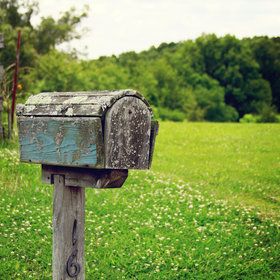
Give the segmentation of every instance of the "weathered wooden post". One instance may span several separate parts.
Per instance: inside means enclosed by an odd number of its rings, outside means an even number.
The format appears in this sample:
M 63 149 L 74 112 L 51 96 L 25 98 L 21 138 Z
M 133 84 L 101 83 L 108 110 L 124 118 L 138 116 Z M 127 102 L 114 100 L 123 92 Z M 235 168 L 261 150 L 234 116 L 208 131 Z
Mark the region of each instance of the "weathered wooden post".
M 84 187 L 103 188 L 118 188 L 122 186 L 128 175 L 128 169 L 148 169 L 151 164 L 154 145 L 158 127 L 157 122 L 152 120 L 152 111 L 146 100 L 138 92 L 131 90 L 116 91 L 64 93 L 43 93 L 29 98 L 25 105 L 19 105 L 17 109 L 20 145 L 20 157 L 22 162 L 38 163 L 42 164 L 42 181 L 54 185 L 53 214 L 53 280 L 75 279 L 85 279 L 84 264 L 84 232 L 85 210 L 85 192 Z

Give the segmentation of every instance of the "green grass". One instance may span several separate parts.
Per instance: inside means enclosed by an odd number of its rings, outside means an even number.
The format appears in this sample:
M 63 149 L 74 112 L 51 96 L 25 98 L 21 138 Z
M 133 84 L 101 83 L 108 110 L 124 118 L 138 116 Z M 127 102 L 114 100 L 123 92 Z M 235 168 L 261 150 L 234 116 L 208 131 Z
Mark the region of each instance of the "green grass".
M 205 193 L 206 191 L 220 198 L 225 199 L 229 202 L 240 203 L 250 206 L 258 206 L 259 210 L 266 216 L 273 216 L 280 217 L 280 124 L 216 124 L 206 123 L 196 124 L 164 123 L 161 127 L 154 165 L 154 170 L 158 171 L 169 176 L 173 179 L 179 179 L 194 185 Z
M 100 190 L 86 189 L 86 279 L 280 279 L 280 256 L 280 202 L 280 125 L 254 124 L 166 123 L 161 123 L 152 171 L 132 171 L 123 189 L 109 190 Z M 18 163 L 17 144 L 1 144 L 0 152 L 0 279 L 51 279 L 52 187 L 40 183 L 40 166 Z

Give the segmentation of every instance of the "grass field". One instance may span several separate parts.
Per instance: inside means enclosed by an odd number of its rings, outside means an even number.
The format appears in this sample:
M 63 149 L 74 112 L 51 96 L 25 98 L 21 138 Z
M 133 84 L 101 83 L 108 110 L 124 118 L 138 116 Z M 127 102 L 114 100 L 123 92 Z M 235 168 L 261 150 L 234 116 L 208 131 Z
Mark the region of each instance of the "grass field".
M 280 125 L 264 124 L 166 123 L 161 123 L 152 171 L 132 171 L 123 189 L 107 190 L 86 189 L 86 279 L 280 279 Z M 51 279 L 52 187 L 42 184 L 40 180 L 40 166 L 20 163 L 18 159 L 17 144 L 1 144 L 0 152 L 0 279 Z

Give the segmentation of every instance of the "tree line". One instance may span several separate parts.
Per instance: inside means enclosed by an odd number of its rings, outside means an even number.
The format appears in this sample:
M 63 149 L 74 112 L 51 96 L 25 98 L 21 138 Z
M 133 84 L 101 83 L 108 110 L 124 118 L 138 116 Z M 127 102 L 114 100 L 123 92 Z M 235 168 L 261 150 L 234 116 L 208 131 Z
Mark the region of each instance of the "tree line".
M 139 53 L 129 52 L 116 56 L 106 56 L 93 60 L 87 60 L 79 59 L 76 51 L 66 53 L 55 49 L 58 44 L 80 36 L 75 29 L 83 18 L 87 16 L 87 11 L 79 13 L 73 10 L 67 11 L 57 21 L 51 17 L 43 18 L 40 24 L 36 27 L 31 24 L 31 16 L 38 11 L 38 5 L 31 4 L 25 5 L 25 9 L 19 9 L 22 4 L 15 0 L 11 1 L 3 0 L 0 5 L 0 13 L 1 19 L 5 24 L 1 24 L 0 31 L 4 33 L 6 46 L 0 54 L 0 60 L 6 67 L 13 62 L 16 37 L 16 29 L 21 28 L 23 41 L 21 52 L 21 64 L 20 81 L 23 86 L 21 98 L 25 98 L 30 94 L 46 91 L 63 91 L 108 90 L 124 88 L 131 88 L 139 90 L 153 106 L 157 115 L 162 119 L 198 121 L 235 121 L 242 120 L 266 122 L 271 122 L 279 120 L 276 114 L 280 112 L 280 37 L 269 38 L 265 36 L 239 39 L 231 35 L 218 37 L 214 34 L 204 34 L 195 40 L 189 40 L 176 43 L 163 43 L 158 47 L 153 47 Z

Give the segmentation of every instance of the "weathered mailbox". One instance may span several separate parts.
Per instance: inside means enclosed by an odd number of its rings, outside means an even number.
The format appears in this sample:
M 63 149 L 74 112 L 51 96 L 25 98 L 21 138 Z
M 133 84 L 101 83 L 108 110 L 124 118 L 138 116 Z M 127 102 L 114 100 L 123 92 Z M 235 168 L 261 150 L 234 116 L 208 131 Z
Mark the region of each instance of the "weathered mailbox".
M 22 162 L 38 163 L 42 164 L 42 177 L 44 182 L 55 185 L 54 200 L 54 211 L 53 224 L 54 228 L 53 243 L 53 279 L 84 279 L 84 191 L 83 187 L 106 188 L 121 187 L 128 175 L 128 169 L 148 169 L 151 164 L 155 140 L 158 128 L 157 122 L 153 120 L 152 111 L 148 103 L 138 92 L 131 90 L 122 90 L 120 91 L 44 93 L 29 97 L 25 105 L 18 105 L 17 109 L 20 145 L 20 158 Z

